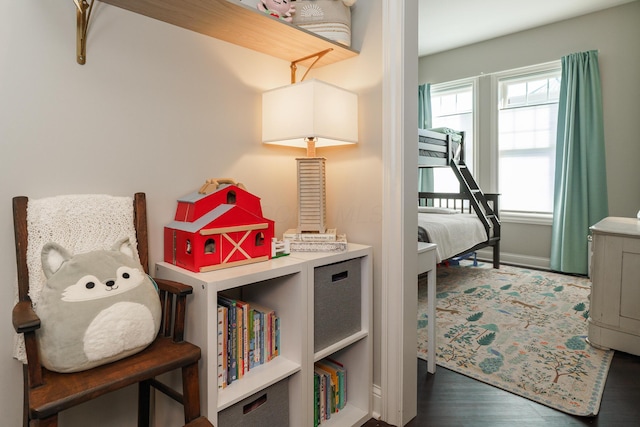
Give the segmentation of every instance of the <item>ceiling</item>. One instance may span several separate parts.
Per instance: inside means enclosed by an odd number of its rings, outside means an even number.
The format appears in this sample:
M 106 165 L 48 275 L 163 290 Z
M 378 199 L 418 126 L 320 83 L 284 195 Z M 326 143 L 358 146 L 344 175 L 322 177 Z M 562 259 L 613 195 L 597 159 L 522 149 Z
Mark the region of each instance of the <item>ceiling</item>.
M 419 57 L 451 49 L 567 19 L 631 2 L 635 0 L 485 0 L 419 0 Z

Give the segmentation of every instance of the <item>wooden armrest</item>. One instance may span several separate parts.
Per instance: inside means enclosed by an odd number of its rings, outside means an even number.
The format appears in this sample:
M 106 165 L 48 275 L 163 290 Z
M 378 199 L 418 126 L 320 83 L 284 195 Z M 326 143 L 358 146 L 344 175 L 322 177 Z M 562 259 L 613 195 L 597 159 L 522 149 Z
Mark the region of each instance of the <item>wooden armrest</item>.
M 153 278 L 160 290 L 166 291 L 179 296 L 185 296 L 191 294 L 193 291 L 191 286 L 178 282 L 162 279 L 157 278 Z
M 162 334 L 167 337 L 172 336 L 175 342 L 182 342 L 184 339 L 184 332 L 186 312 L 186 299 L 187 295 L 192 294 L 193 290 L 191 286 L 181 283 L 169 280 L 161 279 L 154 279 L 160 290 L 163 309 Z M 173 305 L 175 302 L 175 308 Z
M 14 307 L 12 314 L 12 320 L 14 328 L 17 333 L 21 333 L 32 332 L 40 328 L 41 323 L 39 318 L 35 312 L 30 301 L 19 301 Z

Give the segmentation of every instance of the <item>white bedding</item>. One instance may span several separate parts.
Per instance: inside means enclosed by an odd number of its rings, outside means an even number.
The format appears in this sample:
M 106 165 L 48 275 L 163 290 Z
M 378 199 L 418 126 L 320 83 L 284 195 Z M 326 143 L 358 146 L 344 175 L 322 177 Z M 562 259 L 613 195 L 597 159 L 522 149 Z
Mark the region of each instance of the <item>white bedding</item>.
M 481 222 L 475 214 L 444 214 L 422 213 L 418 212 L 418 226 L 423 228 L 426 232 L 430 242 L 437 244 L 436 253 L 436 262 L 438 263 L 459 254 L 472 247 L 487 240 L 487 234 Z

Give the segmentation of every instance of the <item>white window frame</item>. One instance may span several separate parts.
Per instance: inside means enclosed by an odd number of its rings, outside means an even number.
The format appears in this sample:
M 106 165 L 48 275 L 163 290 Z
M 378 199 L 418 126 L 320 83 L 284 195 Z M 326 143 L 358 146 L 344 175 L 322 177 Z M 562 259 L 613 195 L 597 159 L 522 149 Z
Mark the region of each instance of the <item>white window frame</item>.
M 498 129 L 499 109 L 499 90 L 500 80 L 517 77 L 521 75 L 543 74 L 561 69 L 561 61 L 559 60 L 542 64 L 515 69 L 497 73 L 491 74 L 491 92 L 493 95 L 491 99 L 491 109 L 492 113 L 490 130 L 491 134 L 492 156 L 492 161 L 495 162 L 491 169 L 495 171 L 491 178 L 494 188 L 498 188 L 499 178 L 499 146 L 498 141 L 499 133 Z M 517 212 L 501 210 L 500 216 L 502 222 L 540 225 L 552 225 L 553 213 L 547 213 Z
M 472 171 L 479 171 L 478 140 L 478 105 L 478 77 L 471 77 L 442 83 L 432 84 L 431 87 L 431 96 L 433 97 L 434 92 L 444 92 L 470 86 L 472 95 L 472 123 L 473 131 L 472 138 L 468 138 L 468 134 L 465 135 L 465 146 L 470 147 L 474 156 L 470 163 L 467 157 L 465 160 Z

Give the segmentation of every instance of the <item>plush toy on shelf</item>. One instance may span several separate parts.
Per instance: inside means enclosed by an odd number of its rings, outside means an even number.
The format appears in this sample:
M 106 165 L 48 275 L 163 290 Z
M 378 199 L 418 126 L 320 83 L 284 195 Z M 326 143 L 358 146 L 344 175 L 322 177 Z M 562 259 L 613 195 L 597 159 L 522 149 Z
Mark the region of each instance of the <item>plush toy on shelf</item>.
M 296 12 L 292 20 L 292 24 L 326 38 L 347 46 L 351 45 L 351 7 L 355 5 L 356 0 L 296 0 Z
M 283 19 L 288 22 L 292 22 L 292 15 L 295 11 L 295 6 L 291 5 L 291 0 L 260 0 L 257 5 L 258 10 L 259 10 L 277 18 Z

